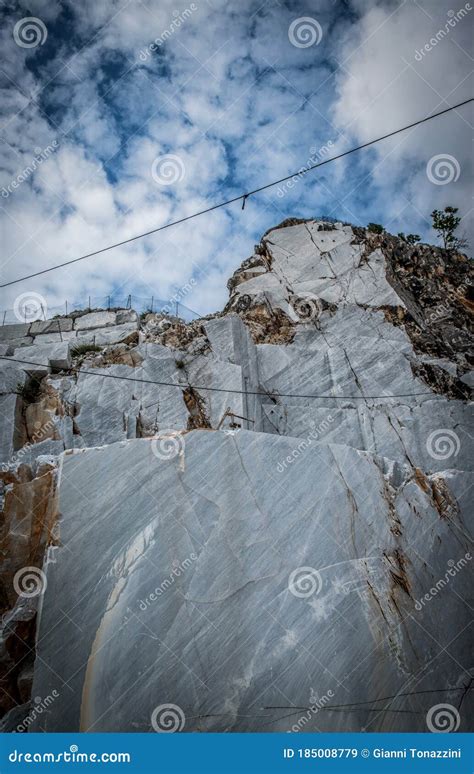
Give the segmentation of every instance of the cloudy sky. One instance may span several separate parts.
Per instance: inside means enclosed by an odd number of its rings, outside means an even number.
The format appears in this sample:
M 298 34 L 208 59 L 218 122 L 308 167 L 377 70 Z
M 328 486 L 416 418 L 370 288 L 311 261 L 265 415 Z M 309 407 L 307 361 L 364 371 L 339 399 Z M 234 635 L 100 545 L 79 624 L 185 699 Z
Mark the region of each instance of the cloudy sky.
M 459 4 L 449 0 L 312 0 L 181 0 L 20 0 L 1 4 L 3 63 L 1 69 L 2 110 L 0 202 L 2 283 L 48 267 L 149 230 L 317 162 L 470 97 L 474 3 Z M 53 313 L 57 304 L 107 296 L 169 299 L 194 277 L 193 289 L 182 301 L 202 314 L 222 308 L 227 298 L 226 280 L 268 229 L 288 217 L 328 215 L 359 225 L 380 221 L 389 232 L 417 232 L 425 241 L 436 242 L 428 217 L 433 208 L 454 204 L 463 216 L 460 232 L 472 233 L 470 171 L 472 112 L 469 105 L 305 176 L 290 187 L 282 185 L 250 198 L 243 211 L 238 203 L 109 252 L 1 290 L 0 309 L 12 309 L 19 294 L 40 293 Z

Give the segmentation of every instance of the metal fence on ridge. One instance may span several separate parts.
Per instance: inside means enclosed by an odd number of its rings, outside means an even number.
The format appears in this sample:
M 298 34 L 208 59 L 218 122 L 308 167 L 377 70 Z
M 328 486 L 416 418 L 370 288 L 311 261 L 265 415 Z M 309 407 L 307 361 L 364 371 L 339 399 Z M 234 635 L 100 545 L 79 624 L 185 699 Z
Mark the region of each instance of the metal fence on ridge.
M 98 309 L 104 310 L 118 308 L 133 309 L 139 313 L 150 312 L 164 313 L 179 317 L 187 322 L 200 318 L 202 315 L 188 307 L 179 300 L 171 299 L 166 300 L 153 296 L 144 297 L 134 294 L 125 295 L 114 293 L 103 296 L 89 296 L 80 301 L 73 301 L 65 300 L 62 304 L 53 306 L 35 303 L 38 310 L 37 319 L 49 319 L 56 316 L 67 315 L 74 311 L 84 311 Z M 25 319 L 22 319 L 22 312 L 18 309 L 0 309 L 0 325 L 16 324 L 22 322 L 31 321 L 31 313 L 25 303 L 24 309 Z

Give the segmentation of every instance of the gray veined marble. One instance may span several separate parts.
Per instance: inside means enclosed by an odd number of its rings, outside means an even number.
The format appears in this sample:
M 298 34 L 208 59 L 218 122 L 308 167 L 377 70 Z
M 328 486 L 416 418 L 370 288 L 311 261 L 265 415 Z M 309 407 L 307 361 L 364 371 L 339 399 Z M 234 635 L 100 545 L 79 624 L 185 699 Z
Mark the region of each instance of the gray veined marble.
M 64 455 L 60 477 L 61 545 L 50 550 L 45 568 L 49 585 L 43 602 L 33 694 L 47 695 L 55 688 L 61 692 L 48 714 L 37 721 L 34 731 L 148 731 L 154 707 L 171 702 L 184 711 L 187 731 L 287 731 L 305 714 L 299 708 L 314 705 L 314 695 L 330 697 L 324 709 L 312 714 L 304 730 L 426 730 L 425 715 L 431 705 L 460 698 L 470 657 L 468 632 L 470 587 L 465 567 L 450 580 L 449 600 L 436 596 L 418 611 L 416 604 L 451 565 L 469 554 L 468 526 L 458 510 L 468 486 L 466 473 L 447 473 L 448 485 L 457 491 L 450 514 L 442 516 L 432 495 L 431 480 L 416 477 L 411 469 L 345 446 L 316 442 L 282 471 L 278 464 L 293 452 L 295 439 L 243 430 L 234 434 L 201 430 L 183 435 L 174 446 L 159 448 L 154 440 L 136 440 Z

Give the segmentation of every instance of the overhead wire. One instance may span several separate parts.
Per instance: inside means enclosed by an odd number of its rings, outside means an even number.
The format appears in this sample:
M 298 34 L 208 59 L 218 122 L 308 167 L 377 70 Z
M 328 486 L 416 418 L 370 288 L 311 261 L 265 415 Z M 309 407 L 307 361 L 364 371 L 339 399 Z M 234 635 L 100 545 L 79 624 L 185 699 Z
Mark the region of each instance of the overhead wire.
M 64 372 L 76 375 L 88 375 L 154 385 L 159 386 L 177 387 L 182 389 L 191 388 L 198 391 L 216 392 L 230 394 L 238 394 L 250 396 L 261 396 L 269 398 L 287 398 L 353 400 L 364 400 L 387 399 L 417 397 L 436 397 L 433 393 L 425 392 L 421 393 L 405 393 L 389 395 L 363 395 L 357 396 L 321 394 L 307 394 L 281 393 L 272 389 L 258 391 L 246 390 L 241 390 L 233 388 L 215 387 L 194 385 L 187 382 L 180 383 L 164 381 L 113 374 L 70 367 L 63 369 L 58 369 L 58 372 Z M 51 367 L 45 364 L 20 359 L 10 356 L 0 356 L 0 360 L 6 360 L 12 363 L 34 366 L 42 369 Z
M 259 193 L 289 180 L 296 176 L 300 177 L 318 168 L 401 133 L 461 107 L 473 101 L 474 97 L 463 101 L 436 113 L 430 115 L 357 146 L 339 154 L 312 165 L 300 169 L 288 175 L 231 198 L 185 216 L 150 230 L 113 244 L 61 263 L 14 279 L 0 285 L 3 288 L 45 274 L 76 263 L 130 243 L 201 216 L 241 200 L 243 209 L 248 198 L 253 195 Z

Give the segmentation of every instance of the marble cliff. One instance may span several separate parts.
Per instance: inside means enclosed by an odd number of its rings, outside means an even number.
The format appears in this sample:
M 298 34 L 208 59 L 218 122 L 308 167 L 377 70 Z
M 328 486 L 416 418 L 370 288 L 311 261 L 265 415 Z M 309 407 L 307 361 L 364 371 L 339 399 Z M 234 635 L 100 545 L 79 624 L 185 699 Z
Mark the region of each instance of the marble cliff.
M 470 425 L 472 274 L 467 256 L 338 223 L 292 219 L 269 231 L 228 282 L 230 298 L 223 311 L 189 324 L 160 314 L 138 315 L 131 310 L 98 311 L 0 328 L 2 498 L 0 599 L 3 615 L 0 634 L 1 707 L 5 729 L 39 731 L 426 731 L 468 729 L 472 710 L 472 574 L 469 495 L 472 482 L 472 429 Z

